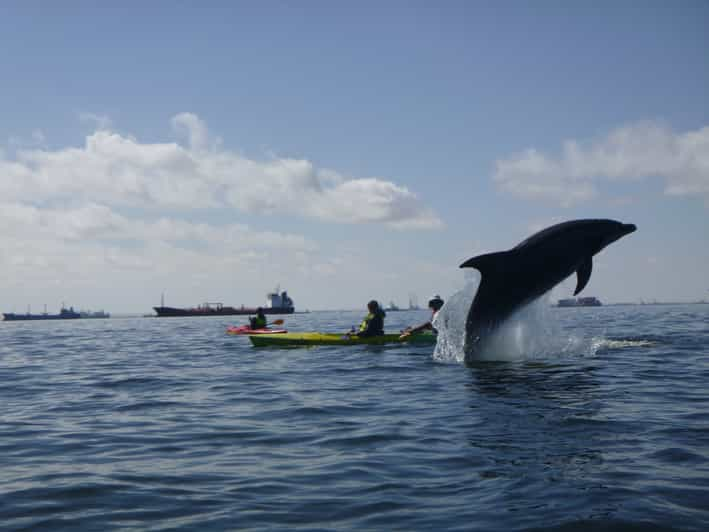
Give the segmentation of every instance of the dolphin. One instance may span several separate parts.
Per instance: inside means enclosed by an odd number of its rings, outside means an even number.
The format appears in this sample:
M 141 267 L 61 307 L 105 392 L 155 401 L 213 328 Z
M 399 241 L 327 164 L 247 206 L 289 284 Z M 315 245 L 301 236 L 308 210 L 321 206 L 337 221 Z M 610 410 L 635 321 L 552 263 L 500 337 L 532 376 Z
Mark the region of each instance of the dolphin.
M 481 275 L 480 284 L 467 316 L 464 348 L 466 361 L 474 359 L 476 354 L 483 346 L 487 335 L 493 331 L 517 310 L 547 292 L 576 271 L 577 283 L 574 295 L 578 294 L 588 284 L 592 271 L 592 257 L 609 245 L 624 236 L 635 231 L 637 226 L 608 219 L 582 219 L 563 222 L 549 227 L 536 233 L 509 250 L 480 255 L 463 262 L 459 267 L 478 269 Z

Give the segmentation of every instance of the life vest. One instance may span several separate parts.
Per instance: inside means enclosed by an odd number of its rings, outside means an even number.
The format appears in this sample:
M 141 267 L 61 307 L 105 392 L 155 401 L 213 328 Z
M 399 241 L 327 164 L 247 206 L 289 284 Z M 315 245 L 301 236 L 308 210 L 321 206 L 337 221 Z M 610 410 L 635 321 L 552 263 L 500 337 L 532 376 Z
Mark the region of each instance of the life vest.
M 250 318 L 250 325 L 252 329 L 256 329 L 265 328 L 267 324 L 267 323 L 266 319 L 262 317 L 256 316 L 257 317 Z
M 362 332 L 366 330 L 369 322 L 375 317 L 375 314 L 371 313 L 369 313 L 364 319 L 361 324 L 358 331 Z

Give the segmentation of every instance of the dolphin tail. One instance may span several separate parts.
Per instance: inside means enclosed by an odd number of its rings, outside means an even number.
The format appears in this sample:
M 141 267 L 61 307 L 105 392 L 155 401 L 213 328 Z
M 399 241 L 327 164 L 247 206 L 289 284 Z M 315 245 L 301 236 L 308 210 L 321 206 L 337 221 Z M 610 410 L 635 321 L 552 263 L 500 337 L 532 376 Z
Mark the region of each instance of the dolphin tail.
M 481 275 L 477 293 L 473 306 L 480 308 L 481 300 L 484 300 L 484 309 L 494 309 L 503 298 L 499 292 L 499 287 L 506 286 L 510 287 L 515 285 L 518 281 L 518 272 L 513 272 L 514 266 L 513 251 L 504 251 L 480 255 L 469 259 L 460 265 L 461 268 L 474 268 L 478 270 Z
M 472 305 L 468 314 L 468 325 L 471 330 L 484 330 L 493 329 L 497 321 L 506 314 L 510 298 L 501 287 L 511 288 L 510 293 L 516 294 L 517 290 L 513 289 L 518 283 L 518 272 L 513 271 L 513 251 L 503 251 L 476 256 L 461 264 L 460 268 L 475 268 L 480 272 L 481 276 L 479 285 Z
M 467 260 L 460 265 L 460 268 L 474 268 L 480 271 L 483 276 L 491 276 L 503 269 L 503 266 L 507 263 L 510 252 L 508 251 L 503 251 L 479 255 Z

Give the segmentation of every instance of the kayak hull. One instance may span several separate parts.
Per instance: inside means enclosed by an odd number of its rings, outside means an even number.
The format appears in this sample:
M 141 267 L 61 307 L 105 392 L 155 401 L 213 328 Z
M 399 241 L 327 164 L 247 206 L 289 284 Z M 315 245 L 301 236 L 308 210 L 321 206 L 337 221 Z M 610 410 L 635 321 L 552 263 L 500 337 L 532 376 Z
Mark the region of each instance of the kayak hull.
M 242 326 L 232 326 L 226 329 L 227 334 L 236 335 L 249 335 L 272 334 L 283 334 L 288 332 L 284 329 L 274 329 L 268 328 L 256 329 L 252 329 L 247 325 Z
M 283 334 L 264 334 L 248 336 L 255 347 L 276 346 L 290 347 L 307 346 L 358 345 L 377 345 L 400 344 L 434 345 L 436 341 L 435 335 L 428 333 L 412 335 L 402 340 L 399 333 L 361 338 L 338 333 L 302 332 L 292 332 Z

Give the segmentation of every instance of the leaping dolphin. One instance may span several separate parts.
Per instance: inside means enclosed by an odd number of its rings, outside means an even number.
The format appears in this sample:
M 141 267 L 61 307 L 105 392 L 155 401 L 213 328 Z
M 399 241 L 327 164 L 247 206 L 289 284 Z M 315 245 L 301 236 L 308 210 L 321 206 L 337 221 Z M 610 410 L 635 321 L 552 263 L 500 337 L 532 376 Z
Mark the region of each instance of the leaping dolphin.
M 480 255 L 461 263 L 461 268 L 473 267 L 481 272 L 481 281 L 467 317 L 464 347 L 466 361 L 472 360 L 483 345 L 487 334 L 495 329 L 518 309 L 547 292 L 573 273 L 577 273 L 577 285 L 573 295 L 578 294 L 588 283 L 592 270 L 592 257 L 614 241 L 636 230 L 636 226 L 607 219 L 584 219 L 564 222 L 547 228 L 529 237 L 510 250 Z

